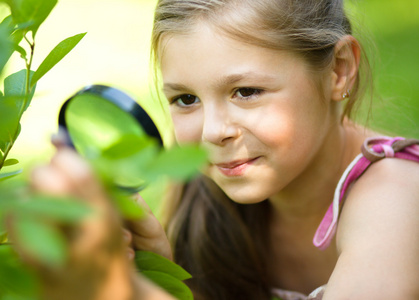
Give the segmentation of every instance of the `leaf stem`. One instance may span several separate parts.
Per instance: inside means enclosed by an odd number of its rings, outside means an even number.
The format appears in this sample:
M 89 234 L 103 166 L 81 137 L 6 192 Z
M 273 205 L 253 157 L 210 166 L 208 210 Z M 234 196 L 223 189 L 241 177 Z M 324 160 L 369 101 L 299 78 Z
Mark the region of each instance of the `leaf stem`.
M 30 55 L 29 60 L 30 61 L 26 60 L 26 68 L 25 89 L 24 100 L 23 104 L 20 109 L 19 114 L 19 124 L 24 111 L 27 105 L 30 98 L 31 89 L 30 88 L 30 74 L 34 55 L 35 45 L 35 41 L 31 42 L 27 37 L 27 32 L 25 32 L 24 37 L 24 38 L 27 42 L 29 44 L 30 50 Z M 13 142 L 17 139 L 18 131 L 17 129 L 16 131 Z
M 10 142 L 12 143 L 9 143 L 5 150 L 3 154 L 2 160 L 0 162 L 0 170 L 1 170 L 3 166 L 5 161 L 6 161 L 7 156 L 11 149 L 14 143 L 14 141 Z
M 26 68 L 27 68 L 25 84 L 25 88 L 24 103 L 19 113 L 19 121 L 21 117 L 28 102 L 30 97 L 29 96 L 31 91 L 30 86 L 30 73 L 32 65 L 35 47 L 35 41 L 33 40 L 32 44 L 28 39 L 25 32 L 24 37 L 28 44 L 29 44 L 31 52 L 30 53 L 29 61 L 30 62 L 26 61 Z

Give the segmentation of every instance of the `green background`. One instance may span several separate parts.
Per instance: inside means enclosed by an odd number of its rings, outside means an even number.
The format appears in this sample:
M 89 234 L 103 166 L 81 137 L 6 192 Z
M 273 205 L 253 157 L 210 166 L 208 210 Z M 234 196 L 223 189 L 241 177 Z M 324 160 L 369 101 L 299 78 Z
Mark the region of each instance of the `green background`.
M 348 10 L 353 17 L 356 29 L 359 33 L 361 41 L 365 43 L 372 65 L 375 84 L 372 106 L 372 112 L 368 125 L 375 129 L 393 134 L 419 138 L 419 0 L 365 0 L 363 1 L 347 1 Z M 368 105 L 368 98 L 364 104 Z

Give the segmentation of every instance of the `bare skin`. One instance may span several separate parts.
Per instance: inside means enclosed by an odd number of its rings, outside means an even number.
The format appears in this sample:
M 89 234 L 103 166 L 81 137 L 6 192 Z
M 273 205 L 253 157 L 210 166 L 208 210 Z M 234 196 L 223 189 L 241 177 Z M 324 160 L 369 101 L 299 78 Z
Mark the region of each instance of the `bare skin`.
M 134 195 L 135 200 L 140 206 L 144 208 L 147 213 L 145 217 L 140 220 L 129 220 L 124 223 L 129 231 L 125 231 L 130 235 L 131 242 L 130 245 L 135 245 L 135 249 L 154 252 L 167 258 L 173 260 L 170 244 L 163 229 L 163 228 L 144 200 L 139 194 Z M 131 247 L 129 251 L 133 251 Z
M 316 230 L 333 196 L 334 189 L 341 174 L 345 168 L 359 152 L 362 142 L 368 137 L 378 135 L 373 132 L 365 130 L 348 121 L 344 121 L 345 135 L 349 140 L 343 144 L 358 145 L 352 149 L 348 149 L 350 154 L 345 157 L 342 163 L 335 168 L 335 175 L 330 168 L 322 173 L 324 186 L 312 186 L 312 198 L 306 197 L 306 201 L 293 202 L 291 201 L 282 203 L 278 209 L 274 210 L 275 216 L 272 220 L 271 229 L 271 255 L 270 259 L 272 268 L 270 269 L 273 286 L 278 286 L 288 290 L 297 291 L 308 294 L 316 288 L 326 283 L 334 269 L 339 257 L 339 251 L 334 245 L 321 252 L 313 246 L 312 240 Z M 310 201 L 317 201 L 317 203 L 324 203 L 319 213 L 309 205 Z M 336 244 L 336 240 L 332 244 Z

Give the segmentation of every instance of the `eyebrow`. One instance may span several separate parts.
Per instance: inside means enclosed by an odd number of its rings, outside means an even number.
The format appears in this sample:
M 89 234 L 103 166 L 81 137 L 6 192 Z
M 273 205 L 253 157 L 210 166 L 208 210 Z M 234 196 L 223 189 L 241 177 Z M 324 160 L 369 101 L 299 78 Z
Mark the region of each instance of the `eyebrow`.
M 228 75 L 224 77 L 219 78 L 216 83 L 215 85 L 218 86 L 228 85 L 232 85 L 244 80 L 249 80 L 247 79 L 253 80 L 257 79 L 258 80 L 265 80 L 267 76 L 263 74 L 259 74 L 254 72 L 247 72 L 245 73 L 241 73 Z
M 172 83 L 165 83 L 162 89 L 164 91 L 168 91 L 169 89 L 173 91 L 185 91 L 190 89 L 186 86 L 182 84 Z
M 232 85 L 244 80 L 257 80 L 264 83 L 271 81 L 276 77 L 270 75 L 257 73 L 250 71 L 250 72 L 231 74 L 217 79 L 214 85 L 217 88 L 227 85 Z M 185 85 L 176 83 L 165 83 L 163 87 L 163 91 L 169 91 L 167 90 L 178 91 L 187 91 L 191 90 Z

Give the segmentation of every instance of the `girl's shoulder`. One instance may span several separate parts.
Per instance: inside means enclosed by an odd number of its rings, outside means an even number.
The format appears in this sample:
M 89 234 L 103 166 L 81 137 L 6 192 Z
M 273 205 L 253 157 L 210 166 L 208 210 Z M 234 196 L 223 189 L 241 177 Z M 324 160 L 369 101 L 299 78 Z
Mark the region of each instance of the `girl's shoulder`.
M 374 220 L 384 223 L 390 221 L 392 217 L 407 220 L 415 209 L 419 214 L 419 140 L 411 140 L 400 138 L 374 138 L 367 139 L 362 148 L 362 155 L 349 173 L 347 179 L 342 188 L 346 190 L 344 205 L 341 209 L 341 213 L 339 222 L 340 232 L 347 227 L 351 228 L 357 224 L 361 225 L 361 216 L 366 217 L 365 222 L 370 223 Z M 418 220 L 417 213 L 413 219 Z
M 413 183 L 412 187 L 408 189 L 403 188 L 405 193 L 414 191 L 417 187 L 417 179 L 419 168 L 419 140 L 407 139 L 399 137 L 394 138 L 384 137 L 371 137 L 366 138 L 361 148 L 362 152 L 351 162 L 342 175 L 335 190 L 333 201 L 319 226 L 313 239 L 314 245 L 320 249 L 324 249 L 328 247 L 332 241 L 339 223 L 347 224 L 340 221 L 342 208 L 345 203 L 344 215 L 349 215 L 354 210 L 345 208 L 349 206 L 359 208 L 365 212 L 366 205 L 374 203 L 374 199 L 378 201 L 384 201 L 379 199 L 381 194 L 390 195 L 388 189 L 392 189 L 396 193 L 400 192 L 401 187 Z M 397 198 L 404 197 L 401 193 L 396 196 L 392 196 Z M 365 202 L 364 198 L 370 198 L 369 202 Z M 390 206 L 395 204 L 395 202 L 391 202 Z M 402 182 L 404 177 L 407 182 Z M 340 225 L 341 228 L 346 226 Z
M 337 265 L 328 285 L 330 299 L 336 299 L 333 292 L 351 292 L 355 299 L 376 299 L 380 298 L 397 299 L 416 299 L 419 295 L 419 275 L 417 268 L 419 260 L 419 154 L 415 159 L 417 148 L 413 147 L 413 152 L 408 152 L 406 157 L 395 156 L 390 148 L 384 147 L 383 152 L 388 151 L 390 158 L 379 159 L 368 166 L 347 191 L 346 198 L 340 215 L 336 240 L 340 254 Z
M 338 233 L 341 233 L 346 227 L 351 228 L 357 225 L 362 226 L 372 225 L 373 221 L 390 224 L 390 222 L 394 217 L 406 221 L 411 217 L 418 221 L 419 211 L 419 163 L 415 161 L 394 158 L 396 159 L 383 159 L 372 164 L 353 184 L 347 192 L 345 201 L 340 213 Z M 391 226 L 395 227 L 398 225 L 393 223 Z M 416 210 L 417 214 L 411 214 Z

